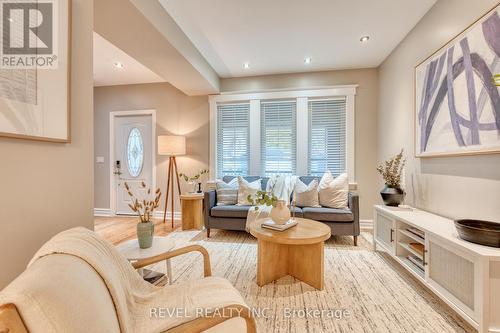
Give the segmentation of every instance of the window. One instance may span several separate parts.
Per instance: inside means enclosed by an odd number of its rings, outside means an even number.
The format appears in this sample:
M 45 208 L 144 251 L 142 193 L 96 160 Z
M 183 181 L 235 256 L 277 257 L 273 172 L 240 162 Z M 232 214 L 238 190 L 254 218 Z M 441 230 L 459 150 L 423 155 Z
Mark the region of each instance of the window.
M 308 174 L 313 175 L 320 176 L 327 170 L 329 170 L 336 176 L 346 171 L 346 101 L 344 97 L 343 99 L 317 100 L 309 100 L 308 105 L 309 130 L 308 131 Z
M 209 96 L 211 122 L 210 123 L 210 166 L 212 177 L 220 178 L 225 175 L 243 175 L 268 176 L 277 174 L 288 175 L 309 175 L 320 176 L 328 169 L 335 175 L 347 172 L 350 183 L 355 183 L 355 162 L 354 158 L 355 136 L 355 105 L 356 85 L 347 85 L 314 89 L 296 90 L 280 90 L 259 92 L 229 93 Z
M 128 169 L 130 176 L 134 177 L 138 177 L 141 172 L 143 165 L 144 158 L 143 149 L 143 142 L 141 133 L 138 128 L 134 127 L 130 131 L 127 144 L 127 163 Z
M 249 117 L 250 107 L 249 103 L 239 103 L 237 104 L 219 104 L 217 107 L 217 175 L 220 178 L 225 175 L 248 175 L 249 171 Z
M 261 123 L 260 127 L 261 133 L 261 174 L 267 176 L 275 174 L 295 174 L 296 170 L 296 101 L 272 101 L 270 102 L 261 102 Z

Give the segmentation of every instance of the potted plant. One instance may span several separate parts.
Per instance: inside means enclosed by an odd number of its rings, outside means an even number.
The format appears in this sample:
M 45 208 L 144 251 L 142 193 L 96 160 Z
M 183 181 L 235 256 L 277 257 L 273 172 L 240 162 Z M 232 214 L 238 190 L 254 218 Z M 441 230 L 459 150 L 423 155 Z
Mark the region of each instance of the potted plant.
M 399 154 L 381 164 L 377 167 L 377 171 L 381 174 L 385 182 L 385 188 L 380 192 L 385 205 L 392 206 L 396 206 L 400 205 L 403 201 L 405 196 L 405 192 L 402 188 L 401 183 L 403 171 L 406 161 L 403 157 L 403 148 Z
M 201 193 L 201 182 L 197 181 L 204 175 L 209 173 L 210 172 L 206 169 L 202 169 L 196 174 L 192 176 L 188 176 L 187 174 L 181 173 L 178 175 L 181 177 L 190 185 L 192 186 L 193 192 L 192 190 L 193 193 L 198 192 L 196 193 Z M 196 190 L 196 185 L 198 185 L 198 190 Z
M 154 194 L 154 199 L 149 200 L 145 199 L 141 201 L 135 197 L 131 190 L 129 185 L 125 181 L 125 186 L 132 203 L 128 206 L 139 215 L 140 221 L 137 225 L 137 236 L 140 248 L 143 249 L 149 248 L 152 246 L 154 231 L 154 226 L 152 219 L 155 208 L 159 207 L 161 194 L 159 187 Z M 152 193 L 151 188 L 146 188 L 145 182 L 141 182 L 141 186 L 146 192 L 148 197 L 150 197 Z
M 290 211 L 287 206 L 285 200 L 280 200 L 271 192 L 269 193 L 265 191 L 258 191 L 254 197 L 248 194 L 247 200 L 253 205 L 255 205 L 255 210 L 258 210 L 260 205 L 272 206 L 271 210 L 270 215 L 271 220 L 277 224 L 285 224 L 290 218 Z

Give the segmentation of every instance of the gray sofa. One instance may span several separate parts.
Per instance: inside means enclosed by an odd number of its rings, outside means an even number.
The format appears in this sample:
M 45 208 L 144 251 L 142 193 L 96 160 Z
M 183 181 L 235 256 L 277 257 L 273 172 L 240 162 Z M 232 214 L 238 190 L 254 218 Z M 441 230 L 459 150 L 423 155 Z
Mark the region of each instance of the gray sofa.
M 317 208 L 311 207 L 295 208 L 295 216 L 302 217 L 322 222 L 330 227 L 332 235 L 348 235 L 354 237 L 354 245 L 357 245 L 357 238 L 360 234 L 359 219 L 359 196 L 355 193 L 349 191 L 348 202 L 348 207 L 345 209 L 336 209 L 323 207 Z M 217 195 L 215 190 L 211 190 L 205 193 L 204 200 L 204 222 L 207 233 L 207 237 L 210 237 L 210 229 L 237 230 L 245 231 L 245 227 L 247 214 L 250 206 L 225 205 L 217 206 Z M 260 179 L 262 188 L 265 189 L 269 178 L 256 176 L 248 176 L 243 178 L 250 182 Z M 318 177 L 308 176 L 303 176 L 299 177 L 305 184 L 309 184 L 313 179 L 318 179 Z M 235 176 L 224 176 L 223 179 L 226 183 L 232 180 Z

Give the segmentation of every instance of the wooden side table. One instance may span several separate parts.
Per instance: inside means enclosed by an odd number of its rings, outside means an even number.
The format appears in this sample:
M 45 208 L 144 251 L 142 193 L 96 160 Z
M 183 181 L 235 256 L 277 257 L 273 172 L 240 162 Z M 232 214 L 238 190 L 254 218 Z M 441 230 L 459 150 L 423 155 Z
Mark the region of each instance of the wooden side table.
M 191 194 L 185 194 L 181 195 L 182 217 L 182 230 L 196 229 L 201 230 L 203 229 L 203 204 L 204 194 L 193 193 Z

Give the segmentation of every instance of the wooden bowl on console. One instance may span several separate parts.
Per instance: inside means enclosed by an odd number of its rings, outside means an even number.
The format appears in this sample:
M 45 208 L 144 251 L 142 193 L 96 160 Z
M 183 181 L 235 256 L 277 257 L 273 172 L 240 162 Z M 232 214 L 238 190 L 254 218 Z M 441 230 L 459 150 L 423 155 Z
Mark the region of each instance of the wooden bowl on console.
M 455 226 L 461 238 L 467 241 L 483 245 L 494 247 L 500 247 L 500 223 L 485 221 L 469 219 L 454 220 Z

